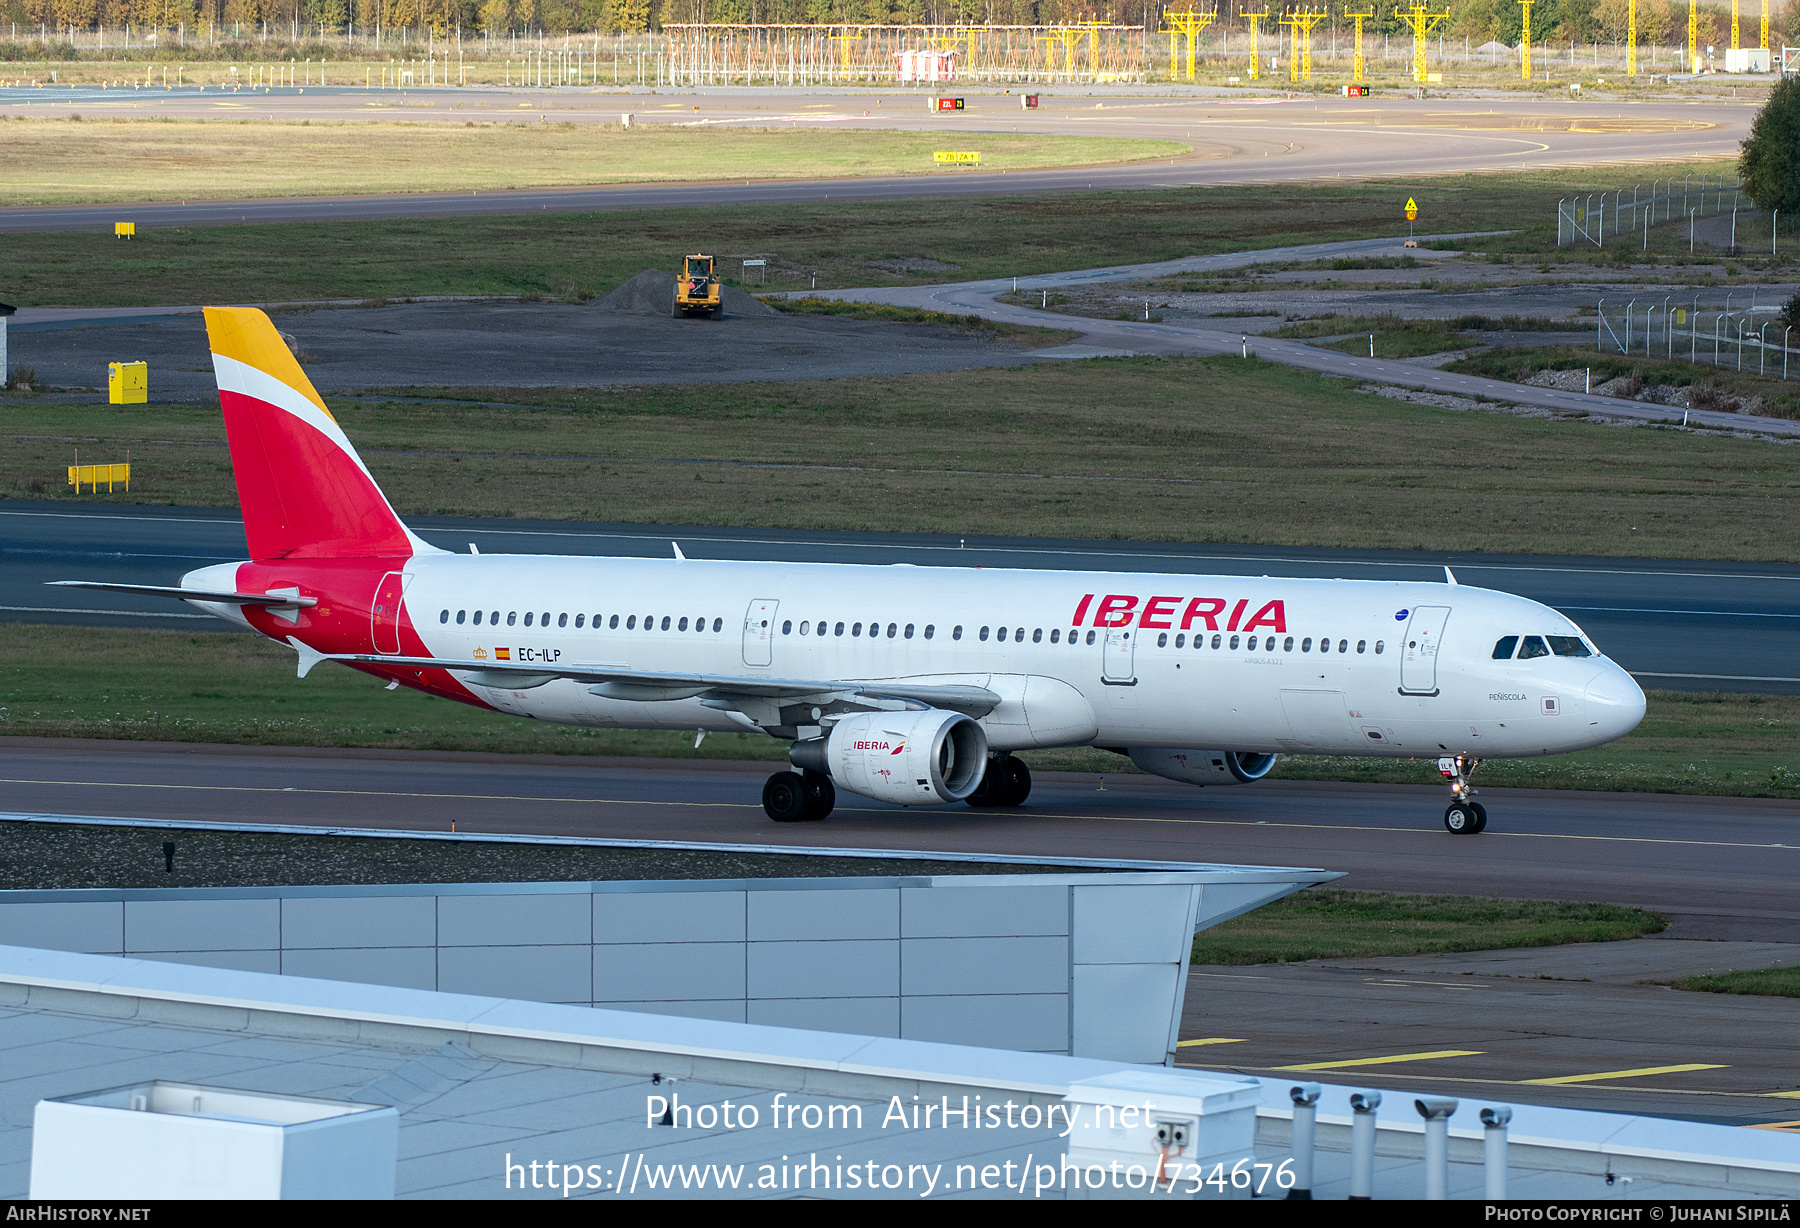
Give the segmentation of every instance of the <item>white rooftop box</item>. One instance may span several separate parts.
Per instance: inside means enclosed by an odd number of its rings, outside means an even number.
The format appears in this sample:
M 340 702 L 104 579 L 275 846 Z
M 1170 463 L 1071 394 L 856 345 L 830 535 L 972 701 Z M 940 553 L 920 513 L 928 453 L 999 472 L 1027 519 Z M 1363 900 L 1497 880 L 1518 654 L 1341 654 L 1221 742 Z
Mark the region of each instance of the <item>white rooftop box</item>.
M 398 1119 L 395 1108 L 296 1096 L 251 1092 L 160 1080 L 37 1102 L 34 1115 L 30 1185 L 31 1199 L 392 1199 L 395 1191 Z
M 1255 1167 L 1256 1110 L 1262 1093 L 1256 1080 L 1125 1070 L 1072 1083 L 1065 1097 L 1071 1128 L 1064 1168 L 1064 1192 L 1071 1199 L 1164 1197 L 1249 1198 L 1260 1180 L 1263 1196 L 1284 1196 L 1273 1179 L 1273 1166 Z

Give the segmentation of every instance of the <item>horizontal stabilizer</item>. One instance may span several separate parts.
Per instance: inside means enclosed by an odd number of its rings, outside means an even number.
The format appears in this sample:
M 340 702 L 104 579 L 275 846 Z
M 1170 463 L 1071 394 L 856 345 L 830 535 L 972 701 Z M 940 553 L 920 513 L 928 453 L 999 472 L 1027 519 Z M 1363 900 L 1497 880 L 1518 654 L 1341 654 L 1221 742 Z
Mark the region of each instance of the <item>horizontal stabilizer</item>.
M 160 586 L 84 581 L 55 581 L 46 583 L 51 586 L 75 588 L 246 606 L 309 608 L 317 604 L 317 598 L 300 596 L 296 594 L 219 592 L 170 586 Z
M 977 686 L 791 679 L 750 676 L 648 672 L 606 665 L 567 666 L 366 654 L 332 657 L 342 661 L 402 667 L 445 669 L 469 675 L 464 681 L 483 686 L 519 689 L 541 685 L 554 678 L 594 685 L 598 694 L 643 701 L 686 699 L 706 694 L 748 696 L 773 700 L 839 696 L 912 701 L 980 718 L 999 705 L 1003 697 L 990 690 Z

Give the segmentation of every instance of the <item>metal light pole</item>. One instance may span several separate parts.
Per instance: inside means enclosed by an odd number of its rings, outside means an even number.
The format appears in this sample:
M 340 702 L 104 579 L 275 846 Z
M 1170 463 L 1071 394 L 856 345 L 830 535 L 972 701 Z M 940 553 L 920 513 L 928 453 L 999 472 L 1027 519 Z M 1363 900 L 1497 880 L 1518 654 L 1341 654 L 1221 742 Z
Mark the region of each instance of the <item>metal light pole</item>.
M 1759 331 L 1759 375 L 1766 374 L 1766 331 L 1772 321 L 1764 323 Z
M 1665 332 L 1670 356 L 1672 357 L 1672 322 L 1669 313 L 1669 306 L 1672 296 L 1666 296 L 1663 308 L 1665 315 Z M 1647 356 L 1649 352 L 1649 344 L 1647 340 Z
M 1782 372 L 1782 379 L 1785 381 L 1788 377 L 1787 373 L 1788 365 L 1788 336 L 1792 329 L 1789 325 L 1788 327 L 1784 329 L 1783 340 L 1784 358 Z

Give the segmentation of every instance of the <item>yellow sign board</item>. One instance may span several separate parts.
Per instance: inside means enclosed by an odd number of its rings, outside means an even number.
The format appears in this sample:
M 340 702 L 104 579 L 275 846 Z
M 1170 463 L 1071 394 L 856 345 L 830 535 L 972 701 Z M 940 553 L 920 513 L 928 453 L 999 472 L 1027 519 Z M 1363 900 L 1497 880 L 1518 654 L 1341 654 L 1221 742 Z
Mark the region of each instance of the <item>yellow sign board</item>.
M 979 164 L 981 157 L 980 152 L 970 151 L 936 151 L 933 155 L 933 162 L 939 164 Z
M 1415 200 L 1409 197 L 1405 207 L 1405 213 L 1407 220 L 1411 221 L 1416 219 L 1418 215 L 1418 207 Z
M 108 380 L 109 404 L 147 404 L 147 366 L 146 362 L 126 363 L 108 363 Z
M 114 231 L 115 237 L 126 238 L 135 238 L 135 222 L 115 222 L 115 226 Z
M 67 466 L 67 483 L 75 487 L 78 494 L 84 484 L 97 493 L 97 485 L 102 482 L 108 485 L 110 494 L 116 483 L 123 483 L 126 490 L 130 490 L 130 464 L 112 464 Z

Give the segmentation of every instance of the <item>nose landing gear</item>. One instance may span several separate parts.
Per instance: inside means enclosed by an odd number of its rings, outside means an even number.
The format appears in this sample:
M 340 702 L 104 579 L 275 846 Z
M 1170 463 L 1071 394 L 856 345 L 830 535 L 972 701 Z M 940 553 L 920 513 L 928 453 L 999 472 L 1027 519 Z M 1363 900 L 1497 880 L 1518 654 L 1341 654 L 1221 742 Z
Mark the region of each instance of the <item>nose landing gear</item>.
M 1452 834 L 1478 834 L 1486 827 L 1487 815 L 1484 807 L 1471 800 L 1475 792 L 1469 781 L 1481 761 L 1468 753 L 1440 758 L 1438 763 L 1440 774 L 1451 783 L 1453 799 L 1444 816 L 1445 827 Z

